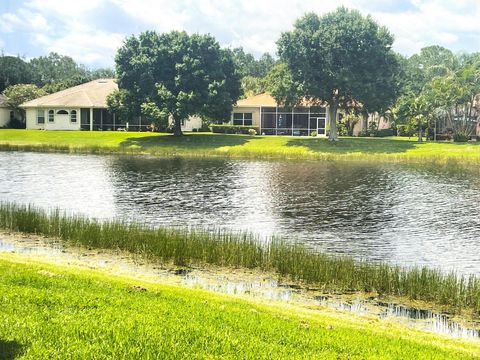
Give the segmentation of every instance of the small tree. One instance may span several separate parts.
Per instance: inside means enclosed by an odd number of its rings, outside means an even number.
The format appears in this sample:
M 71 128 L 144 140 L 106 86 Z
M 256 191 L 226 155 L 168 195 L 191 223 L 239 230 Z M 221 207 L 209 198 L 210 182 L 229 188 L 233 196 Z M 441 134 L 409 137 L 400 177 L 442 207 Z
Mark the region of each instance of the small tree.
M 25 122 L 25 110 L 20 107 L 20 105 L 26 102 L 37 98 L 46 95 L 45 91 L 32 84 L 16 84 L 8 87 L 3 93 L 4 95 L 8 97 L 8 105 L 11 110 L 14 111 L 15 116 L 19 118 L 23 122 Z
M 365 17 L 355 10 L 349 10 L 342 7 L 321 17 L 313 13 L 307 14 L 296 22 L 293 31 L 283 33 L 278 43 L 280 57 L 288 66 L 294 81 L 299 84 L 299 97 L 324 100 L 329 106 L 330 140 L 338 140 L 336 122 L 338 108 L 355 100 L 362 103 L 370 97 L 369 90 L 376 88 L 378 80 L 383 84 L 392 81 L 392 67 L 396 66 L 396 56 L 391 49 L 393 38 L 386 28 L 378 26 L 370 16 Z
M 147 30 L 138 37 L 132 36 L 127 39 L 116 55 L 116 72 L 118 76 L 119 88 L 126 92 L 125 98 L 126 106 L 134 110 L 137 114 L 147 111 L 159 118 L 172 118 L 174 123 L 174 135 L 182 135 L 181 122 L 193 114 L 206 118 L 229 118 L 232 107 L 241 94 L 239 77 L 236 72 L 230 51 L 222 50 L 216 40 L 212 36 L 199 34 L 189 35 L 184 32 L 173 32 L 161 34 Z

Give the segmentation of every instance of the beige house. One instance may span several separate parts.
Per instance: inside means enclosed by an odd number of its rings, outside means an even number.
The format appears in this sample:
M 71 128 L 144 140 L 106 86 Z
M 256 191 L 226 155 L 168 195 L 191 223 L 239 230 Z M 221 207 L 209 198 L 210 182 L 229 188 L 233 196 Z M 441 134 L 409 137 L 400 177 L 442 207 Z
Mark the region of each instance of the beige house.
M 256 126 L 260 130 L 260 134 L 269 135 L 280 135 L 309 136 L 314 131 L 320 136 L 326 136 L 327 114 L 327 108 L 320 106 L 311 106 L 307 103 L 300 106 L 289 109 L 278 105 L 275 99 L 268 93 L 264 93 L 239 100 L 233 109 L 231 120 L 232 125 Z
M 26 110 L 26 129 L 55 130 L 117 130 L 121 129 L 139 131 L 147 130 L 150 123 L 140 117 L 127 123 L 120 123 L 114 113 L 110 113 L 107 108 L 107 96 L 118 89 L 118 86 L 114 79 L 99 79 L 73 87 L 29 101 L 20 106 Z M 192 117 L 182 125 L 182 131 L 190 131 L 202 127 L 202 120 L 197 117 Z
M 13 117 L 13 113 L 9 108 L 7 104 L 7 102 L 8 98 L 0 93 L 0 128 L 2 127 L 6 127 L 9 123 Z

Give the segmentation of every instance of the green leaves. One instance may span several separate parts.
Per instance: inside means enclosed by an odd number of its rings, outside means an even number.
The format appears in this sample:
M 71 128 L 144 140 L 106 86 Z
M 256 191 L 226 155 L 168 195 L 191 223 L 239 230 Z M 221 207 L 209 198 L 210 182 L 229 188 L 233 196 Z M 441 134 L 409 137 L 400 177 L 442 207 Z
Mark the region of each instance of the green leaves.
M 175 134 L 181 134 L 180 121 L 192 115 L 197 115 L 205 117 L 218 118 L 224 117 L 231 112 L 232 105 L 240 95 L 240 81 L 235 69 L 230 52 L 222 50 L 214 38 L 209 35 L 189 35 L 184 32 L 173 32 L 160 34 L 148 30 L 137 37 L 130 37 L 118 51 L 116 59 L 119 87 L 131 95 L 128 99 L 128 105 L 135 108 L 143 107 L 141 111 L 144 115 L 153 116 L 164 114 L 168 117 L 172 117 L 175 123 Z

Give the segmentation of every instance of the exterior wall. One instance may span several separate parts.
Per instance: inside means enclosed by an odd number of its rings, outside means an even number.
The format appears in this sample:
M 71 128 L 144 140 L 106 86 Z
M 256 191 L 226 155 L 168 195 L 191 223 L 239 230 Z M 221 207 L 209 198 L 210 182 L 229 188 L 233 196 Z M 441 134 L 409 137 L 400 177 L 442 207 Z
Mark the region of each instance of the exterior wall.
M 194 130 L 192 129 L 198 129 L 202 127 L 202 120 L 200 117 L 196 116 L 190 116 L 187 121 L 185 121 L 184 125 L 181 126 L 182 131 L 184 131 L 189 132 Z
M 80 122 L 80 108 L 42 108 L 45 112 L 45 124 L 37 124 L 37 111 L 40 108 L 28 108 L 26 111 L 26 128 L 29 129 L 59 130 L 80 130 L 81 125 Z M 73 109 L 77 111 L 77 120 L 75 124 L 70 121 L 70 113 Z M 55 113 L 53 122 L 49 122 L 48 115 L 48 110 L 54 110 Z M 61 115 L 56 112 L 60 110 L 64 110 L 68 111 L 68 115 Z
M 4 127 L 7 126 L 10 121 L 10 109 L 1 107 L 3 108 L 0 108 L 0 127 Z
M 391 126 L 390 122 L 382 116 L 379 119 L 379 117 L 376 113 L 374 114 L 370 114 L 369 113 L 367 126 L 374 122 L 378 125 L 378 130 L 385 129 L 389 129 Z M 357 136 L 362 132 L 362 128 L 363 118 L 355 124 L 353 132 L 353 136 Z
M 45 124 L 37 124 L 36 113 L 37 115 L 37 109 L 35 108 L 27 108 L 26 111 L 26 128 L 29 129 L 43 129 L 45 128 Z
M 233 108 L 230 121 L 233 125 L 233 114 L 234 112 L 247 113 L 252 113 L 252 126 L 261 128 L 261 122 L 260 107 L 250 107 L 238 106 Z

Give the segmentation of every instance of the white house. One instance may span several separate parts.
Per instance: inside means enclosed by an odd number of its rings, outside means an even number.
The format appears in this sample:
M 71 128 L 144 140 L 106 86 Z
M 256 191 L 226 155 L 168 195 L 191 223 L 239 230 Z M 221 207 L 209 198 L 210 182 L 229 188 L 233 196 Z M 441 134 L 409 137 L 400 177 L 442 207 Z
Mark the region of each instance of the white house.
M 54 130 L 112 130 L 125 129 L 127 124 L 119 122 L 115 115 L 109 112 L 107 108 L 107 96 L 119 88 L 114 79 L 98 79 L 90 82 L 73 87 L 26 102 L 20 106 L 26 110 L 26 128 L 31 129 Z M 128 129 L 137 131 L 146 130 L 150 124 L 141 118 L 129 120 Z M 197 117 L 192 117 L 182 125 L 182 131 L 190 131 L 202 127 L 202 120 Z
M 7 102 L 8 98 L 0 93 L 0 127 L 4 127 L 7 126 L 13 117 L 13 113 L 9 108 L 7 104 Z

